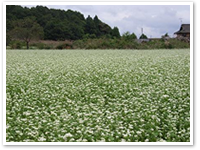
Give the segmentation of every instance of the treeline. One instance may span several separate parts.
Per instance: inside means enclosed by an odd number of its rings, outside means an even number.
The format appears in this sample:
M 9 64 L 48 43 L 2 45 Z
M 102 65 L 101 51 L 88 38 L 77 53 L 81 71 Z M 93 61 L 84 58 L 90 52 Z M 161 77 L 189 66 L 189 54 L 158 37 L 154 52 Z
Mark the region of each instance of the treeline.
M 167 49 L 176 48 L 188 48 L 190 47 L 189 43 L 175 39 L 165 40 L 169 38 L 168 34 L 164 35 L 161 39 L 157 40 L 149 40 L 147 36 L 143 34 L 138 38 L 134 33 L 126 32 L 121 36 L 117 27 L 112 28 L 107 24 L 103 22 L 96 16 L 93 18 L 89 16 L 86 19 L 80 12 L 69 10 L 50 9 L 46 7 L 42 6 L 38 6 L 30 8 L 20 6 L 10 5 L 6 5 L 6 43 L 7 49 L 73 49 L 158 49 L 169 48 Z M 148 39 L 146 41 L 143 39 Z M 141 41 L 138 39 L 142 39 Z
M 69 10 L 65 11 L 65 10 L 54 9 L 50 9 L 46 7 L 42 6 L 38 6 L 30 8 L 19 6 L 11 5 L 7 5 L 6 8 L 6 29 L 7 33 L 8 33 L 14 29 L 18 20 L 20 23 L 22 19 L 30 18 L 33 20 L 43 28 L 44 36 L 43 34 L 43 39 L 46 40 L 54 40 L 58 41 L 63 40 L 77 40 L 85 38 L 98 38 L 103 37 L 118 38 L 121 36 L 117 27 L 111 28 L 110 26 L 103 22 L 96 16 L 93 18 L 89 16 L 86 19 L 80 12 Z
M 124 37 L 126 36 L 122 36 L 122 37 L 118 39 L 117 38 L 111 39 L 113 38 L 108 38 L 84 39 L 72 41 L 49 41 L 45 40 L 39 41 L 35 41 L 30 43 L 30 49 L 46 49 L 44 50 L 50 49 L 54 50 L 56 49 L 60 50 L 73 49 L 175 49 L 190 48 L 190 44 L 186 42 L 178 40 L 179 39 L 173 38 L 172 38 L 168 40 L 161 39 L 155 40 L 151 40 L 147 42 L 145 42 L 145 41 L 141 43 L 136 40 L 129 40 L 131 39 Z M 7 46 L 7 49 L 26 49 L 26 43 L 22 41 L 12 41 L 10 45 L 11 46 Z

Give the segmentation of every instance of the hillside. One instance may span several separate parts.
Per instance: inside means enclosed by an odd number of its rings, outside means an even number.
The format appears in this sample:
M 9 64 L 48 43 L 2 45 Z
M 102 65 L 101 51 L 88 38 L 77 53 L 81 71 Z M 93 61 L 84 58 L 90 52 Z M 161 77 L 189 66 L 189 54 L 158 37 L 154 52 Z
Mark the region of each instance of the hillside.
M 66 10 L 68 11 L 56 9 L 50 9 L 46 7 L 42 6 L 38 6 L 30 8 L 19 6 L 11 5 L 7 5 L 6 8 L 6 29 L 7 33 L 12 30 L 15 26 L 14 22 L 20 19 L 29 18 L 34 18 L 35 21 L 43 28 L 44 32 L 44 40 L 76 40 L 86 38 L 112 37 L 118 37 L 120 36 L 119 31 L 117 27 L 112 28 L 107 24 L 103 22 L 96 16 L 93 18 L 89 16 L 86 18 L 84 18 L 84 15 L 79 12 L 71 10 Z

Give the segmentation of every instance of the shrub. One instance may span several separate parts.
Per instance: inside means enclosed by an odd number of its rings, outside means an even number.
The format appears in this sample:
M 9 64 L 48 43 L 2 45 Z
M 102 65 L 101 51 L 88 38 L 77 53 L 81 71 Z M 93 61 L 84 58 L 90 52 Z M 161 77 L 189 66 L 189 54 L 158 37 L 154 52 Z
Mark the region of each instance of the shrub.
M 46 44 L 40 43 L 38 43 L 37 46 L 38 49 L 44 49 L 45 45 Z
M 11 41 L 10 44 L 11 49 L 22 49 L 23 46 L 25 46 L 25 43 L 21 41 Z
M 65 44 L 61 44 L 56 47 L 56 49 L 72 49 L 74 47 L 72 45 L 68 43 L 63 43 Z

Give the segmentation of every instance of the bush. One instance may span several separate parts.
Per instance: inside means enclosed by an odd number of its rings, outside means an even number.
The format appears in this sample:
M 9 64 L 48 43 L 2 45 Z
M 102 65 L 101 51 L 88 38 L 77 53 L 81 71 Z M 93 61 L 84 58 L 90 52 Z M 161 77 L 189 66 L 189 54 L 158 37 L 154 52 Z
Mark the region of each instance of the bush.
M 99 38 L 92 38 L 79 40 L 73 41 L 65 41 L 58 43 L 59 42 L 43 43 L 35 43 L 30 45 L 34 47 L 34 49 L 172 49 L 189 48 L 190 46 L 190 44 L 186 42 L 175 39 L 171 39 L 165 40 L 161 38 L 161 39 L 152 40 L 145 42 L 139 43 L 135 40 L 131 38 L 132 39 L 123 38 L 125 37 L 119 38 L 110 38 L 103 37 Z M 25 47 L 25 44 L 15 42 L 12 44 L 12 48 L 19 48 L 17 49 L 23 48 L 24 45 Z
M 84 39 L 82 40 L 78 40 L 74 41 L 73 46 L 74 49 L 84 49 L 85 47 L 85 42 L 88 41 Z
M 39 43 L 35 46 L 39 49 L 44 49 L 45 45 L 46 44 L 40 43 Z
M 190 44 L 186 42 L 178 40 L 179 39 L 170 39 L 169 41 L 173 46 L 173 48 L 190 48 Z
M 53 49 L 53 45 L 52 44 L 48 44 L 48 45 L 44 43 L 40 43 L 42 42 L 38 43 L 34 43 L 30 45 L 30 49 Z
M 68 43 L 63 43 L 65 44 L 61 44 L 56 47 L 56 49 L 72 49 L 74 47 L 72 45 Z
M 10 44 L 11 49 L 22 49 L 22 47 L 26 45 L 24 42 L 20 41 L 11 41 Z

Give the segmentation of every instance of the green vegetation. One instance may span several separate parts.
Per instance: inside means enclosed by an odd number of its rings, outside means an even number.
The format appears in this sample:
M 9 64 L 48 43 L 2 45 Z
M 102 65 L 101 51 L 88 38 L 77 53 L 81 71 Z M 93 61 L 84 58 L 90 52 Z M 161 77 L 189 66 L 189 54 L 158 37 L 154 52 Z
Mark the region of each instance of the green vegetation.
M 174 49 L 189 48 L 190 44 L 186 42 L 175 39 L 170 39 L 167 33 L 159 39 L 153 40 L 143 40 L 149 38 L 143 33 L 138 40 L 135 33 L 126 32 L 121 36 L 117 27 L 111 28 L 110 26 L 103 22 L 96 16 L 93 18 L 89 16 L 86 18 L 79 12 L 70 10 L 64 11 L 65 10 L 50 9 L 46 7 L 40 6 L 29 8 L 24 8 L 20 6 L 10 5 L 6 5 L 6 44 L 8 49 L 63 49 Z M 48 41 L 44 43 L 40 40 Z M 52 41 L 58 41 L 56 44 Z M 51 44 L 46 43 L 49 41 Z M 138 41 L 139 39 L 144 41 Z
M 108 36 L 113 37 L 119 37 L 119 31 L 117 27 L 112 28 L 108 25 L 100 20 L 96 15 L 93 20 L 89 15 L 86 19 L 80 12 L 69 10 L 66 11 L 62 10 L 54 9 L 50 9 L 46 7 L 40 6 L 33 7 L 29 9 L 30 8 L 24 8 L 20 6 L 11 5 L 7 5 L 6 8 L 6 21 L 7 39 L 12 38 L 12 34 L 8 35 L 9 32 L 15 28 L 15 22 L 19 22 L 23 19 L 28 18 L 35 18 L 36 23 L 40 25 L 43 28 L 44 32 L 44 40 L 57 40 L 55 41 L 62 40 L 60 41 L 67 40 L 75 40 L 82 39 L 85 37 L 94 37 L 96 38 Z M 23 33 L 23 31 L 20 32 Z
M 104 38 L 96 39 L 98 38 L 90 39 L 92 38 L 87 39 L 72 41 L 46 41 L 30 42 L 30 49 L 139 49 L 137 50 L 144 49 L 175 49 L 186 48 L 190 48 L 190 44 L 186 42 L 175 39 L 163 40 L 165 39 L 151 40 L 148 42 L 140 42 L 142 43 L 137 42 L 137 39 L 131 38 L 130 38 L 129 34 L 127 38 L 123 35 L 121 38 Z M 12 41 L 7 48 L 8 49 L 26 49 L 25 43 L 24 42 L 16 41 Z
M 139 39 L 148 39 L 148 37 L 144 34 L 142 34 Z
M 74 41 L 73 46 L 74 48 L 87 49 L 139 49 L 175 49 L 186 48 L 190 48 L 190 44 L 176 39 L 162 40 L 164 39 L 152 40 L 148 41 L 150 42 L 146 42 L 138 43 L 136 39 L 133 38 L 129 38 L 132 37 L 128 35 L 128 37 L 122 36 L 122 38 L 120 39 L 91 39 L 84 41 L 80 40 L 76 41 Z
M 66 142 L 88 142 L 104 141 L 127 142 L 154 142 L 158 141 L 177 142 L 190 142 L 190 49 L 177 50 L 115 50 L 111 51 L 107 50 L 70 50 L 66 51 L 44 50 L 25 51 L 21 50 L 7 50 L 6 67 L 6 140 L 17 142 Z
M 14 28 L 10 31 L 8 32 L 8 36 L 11 37 L 15 38 L 16 39 L 24 41 L 26 44 L 26 48 L 29 49 L 29 44 L 31 40 L 37 40 L 42 38 L 44 33 L 43 32 L 43 28 L 37 23 L 36 23 L 34 18 L 26 18 L 24 19 L 20 19 L 16 21 L 13 22 L 14 26 L 13 24 Z M 15 48 L 19 48 L 21 47 L 17 47 Z

